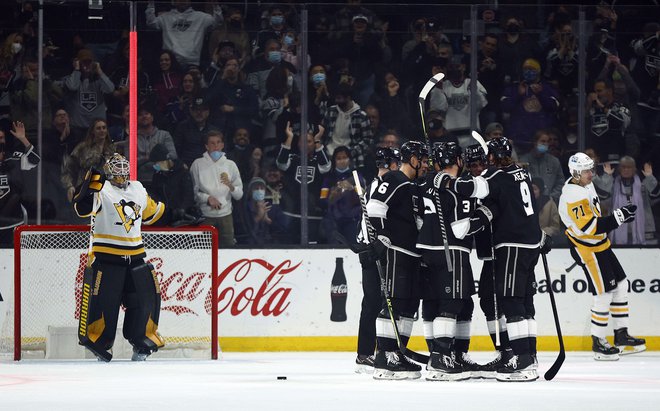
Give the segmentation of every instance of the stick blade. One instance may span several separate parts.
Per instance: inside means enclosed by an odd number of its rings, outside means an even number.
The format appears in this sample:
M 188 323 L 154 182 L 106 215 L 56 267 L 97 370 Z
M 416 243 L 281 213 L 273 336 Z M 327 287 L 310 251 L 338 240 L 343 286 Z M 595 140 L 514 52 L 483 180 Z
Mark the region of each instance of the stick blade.
M 472 133 L 472 137 L 477 141 L 484 151 L 487 156 L 488 154 L 488 147 L 483 136 L 475 130 L 473 130 Z
M 563 363 L 565 359 L 565 353 L 564 351 L 560 351 L 558 356 L 557 358 L 550 368 L 546 371 L 544 375 L 544 379 L 548 381 L 552 380 L 556 375 L 563 364 Z
M 436 84 L 444 79 L 445 75 L 444 73 L 438 73 L 429 79 L 424 86 L 419 95 L 419 99 L 421 102 L 425 101 L 426 97 L 427 97 L 431 90 Z

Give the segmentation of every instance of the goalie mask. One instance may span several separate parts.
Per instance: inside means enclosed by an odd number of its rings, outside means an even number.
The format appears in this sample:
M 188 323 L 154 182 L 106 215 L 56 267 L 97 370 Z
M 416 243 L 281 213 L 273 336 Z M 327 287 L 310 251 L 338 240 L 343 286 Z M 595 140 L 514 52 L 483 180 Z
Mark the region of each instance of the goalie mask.
M 104 170 L 107 180 L 111 182 L 112 185 L 122 188 L 126 188 L 128 184 L 130 173 L 129 161 L 123 156 L 121 154 L 115 153 L 111 158 L 107 160 L 104 166 Z

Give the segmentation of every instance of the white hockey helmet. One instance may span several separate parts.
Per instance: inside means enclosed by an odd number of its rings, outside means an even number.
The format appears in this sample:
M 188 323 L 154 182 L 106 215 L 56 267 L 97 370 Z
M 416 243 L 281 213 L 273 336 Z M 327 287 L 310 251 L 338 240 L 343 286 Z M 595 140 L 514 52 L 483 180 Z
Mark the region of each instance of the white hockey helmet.
M 582 171 L 588 170 L 592 170 L 594 167 L 594 162 L 589 156 L 582 152 L 578 152 L 570 157 L 568 164 L 569 171 L 572 177 L 576 179 L 580 178 Z
M 104 170 L 106 177 L 111 183 L 113 185 L 124 189 L 127 186 L 130 175 L 130 168 L 128 160 L 122 155 L 115 152 L 112 157 L 107 160 L 104 166 Z

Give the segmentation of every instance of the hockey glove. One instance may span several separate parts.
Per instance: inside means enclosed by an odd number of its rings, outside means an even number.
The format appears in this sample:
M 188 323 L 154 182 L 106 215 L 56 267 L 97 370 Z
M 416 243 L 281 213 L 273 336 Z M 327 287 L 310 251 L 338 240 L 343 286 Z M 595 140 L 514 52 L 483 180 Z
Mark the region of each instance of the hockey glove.
M 449 174 L 442 172 L 435 174 L 433 181 L 433 184 L 436 189 L 445 189 L 447 188 L 449 183 L 452 179 L 452 178 Z
M 480 205 L 475 211 L 475 214 L 477 218 L 481 221 L 484 226 L 489 224 L 492 220 L 493 219 L 493 215 L 490 209 L 484 205 Z
M 542 237 L 540 245 L 540 252 L 543 254 L 548 254 L 551 250 L 553 245 L 553 241 L 552 237 L 548 235 L 542 230 Z
M 369 252 L 374 260 L 382 258 L 385 255 L 388 248 L 391 247 L 391 242 L 389 238 L 379 234 L 378 238 L 369 244 Z
M 87 172 L 83 181 L 77 191 L 74 195 L 73 200 L 75 204 L 85 197 L 101 190 L 103 186 L 105 181 L 105 177 L 103 173 L 99 171 L 92 167 Z
M 619 225 L 630 222 L 634 221 L 635 215 L 637 208 L 637 206 L 633 204 L 629 204 L 618 209 L 614 210 L 613 214 L 616 220 Z

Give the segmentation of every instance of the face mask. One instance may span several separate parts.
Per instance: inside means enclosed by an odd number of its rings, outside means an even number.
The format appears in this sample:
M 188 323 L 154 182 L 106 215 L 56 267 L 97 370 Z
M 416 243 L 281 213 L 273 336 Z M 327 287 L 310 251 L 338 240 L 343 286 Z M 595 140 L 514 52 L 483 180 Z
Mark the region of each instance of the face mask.
M 506 26 L 506 32 L 512 34 L 516 34 L 520 32 L 520 26 L 516 24 L 510 24 Z
M 523 73 L 523 77 L 524 81 L 528 83 L 535 82 L 539 73 L 535 70 L 524 70 Z
M 13 53 L 15 54 L 19 53 L 22 49 L 22 44 L 18 43 L 12 43 L 12 47 L 11 48 Z
M 153 165 L 153 169 L 156 171 L 154 172 L 159 172 L 161 171 L 161 167 L 160 164 L 156 163 L 154 164 Z
M 281 52 L 279 51 L 271 51 L 269 52 L 268 53 L 268 58 L 269 62 L 274 63 L 279 63 L 281 60 Z
M 457 82 L 461 80 L 461 75 L 462 75 L 460 70 L 448 70 L 447 72 L 447 76 L 448 80 L 455 82 Z
M 281 25 L 284 21 L 284 17 L 282 16 L 272 16 L 271 15 L 270 20 L 271 25 L 275 26 L 276 25 Z
M 219 151 L 214 151 L 210 153 L 209 154 L 213 161 L 217 161 L 224 156 L 224 152 L 217 150 Z
M 538 144 L 536 148 L 538 152 L 542 154 L 547 152 L 549 148 L 549 146 L 544 144 Z
M 346 166 L 348 167 L 341 167 L 343 168 L 337 167 L 336 166 L 336 171 L 339 173 L 344 173 L 348 171 L 350 167 Z
M 253 200 L 258 201 L 263 201 L 265 198 L 265 190 L 259 189 L 253 191 L 252 196 Z
M 287 46 L 291 46 L 294 42 L 294 38 L 292 36 L 288 36 L 288 35 L 284 37 L 284 42 Z
M 312 76 L 312 81 L 315 86 L 317 86 L 324 82 L 326 79 L 326 75 L 323 73 L 317 73 Z
M 236 19 L 233 19 L 229 21 L 229 23 L 230 27 L 235 28 L 240 28 L 241 26 L 241 21 Z

